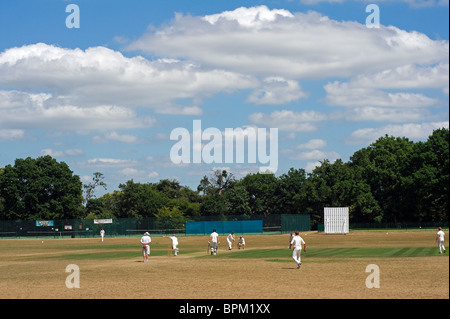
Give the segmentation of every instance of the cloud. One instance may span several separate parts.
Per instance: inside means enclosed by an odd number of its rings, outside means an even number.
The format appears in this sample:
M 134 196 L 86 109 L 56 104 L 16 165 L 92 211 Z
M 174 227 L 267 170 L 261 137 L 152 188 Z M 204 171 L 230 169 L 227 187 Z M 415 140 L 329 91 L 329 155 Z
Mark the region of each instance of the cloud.
M 438 104 L 439 100 L 435 98 L 431 98 L 419 93 L 391 92 L 355 86 L 348 83 L 343 83 L 336 81 L 323 86 L 327 94 L 326 99 L 327 103 L 331 105 L 336 105 L 350 107 L 363 106 L 386 107 L 410 108 L 425 107 L 430 107 Z
M 9 141 L 14 141 L 22 139 L 25 137 L 25 132 L 24 130 L 16 129 L 0 129 L 0 142 Z
M 147 176 L 152 179 L 155 178 L 157 178 L 159 175 L 159 173 L 155 171 L 151 171 L 153 172 L 150 172 Z
M 58 99 L 64 99 L 66 103 L 87 108 L 102 105 L 114 105 L 130 107 L 149 108 L 159 113 L 199 115 L 202 111 L 196 106 L 178 104 L 179 100 L 196 100 L 211 96 L 219 92 L 231 92 L 238 89 L 254 88 L 258 83 L 255 79 L 233 72 L 217 69 L 205 70 L 192 63 L 173 59 L 160 59 L 151 61 L 139 56 L 129 58 L 119 52 L 103 47 L 94 47 L 84 50 L 63 48 L 42 43 L 8 49 L 0 54 L 0 85 L 20 91 L 46 92 Z
M 112 105 L 102 105 L 87 107 L 69 104 L 64 98 L 55 97 L 51 94 L 44 93 L 36 94 L 12 90 L 10 91 L 0 90 L 0 126 L 13 129 L 41 128 L 46 129 L 83 131 L 137 128 L 149 127 L 154 125 L 156 121 L 153 117 L 145 116 L 139 116 L 134 109 Z
M 53 157 L 57 157 L 74 156 L 79 156 L 84 155 L 84 151 L 80 149 L 71 149 L 59 151 L 47 148 L 42 150 L 41 149 L 40 156 L 49 155 Z
M 282 131 L 299 132 L 309 132 L 317 130 L 316 125 L 312 123 L 323 121 L 327 119 L 327 115 L 314 111 L 309 111 L 295 112 L 288 110 L 282 110 L 280 111 L 275 111 L 270 114 L 258 113 L 254 113 L 249 115 L 249 121 L 254 124 L 271 128 L 277 128 Z
M 296 148 L 303 149 L 317 149 L 324 148 L 326 145 L 327 144 L 325 140 L 321 139 L 312 139 L 303 144 L 298 145 L 298 147 Z
M 409 64 L 390 69 L 386 69 L 374 74 L 368 74 L 366 73 L 355 76 L 351 81 L 351 86 L 376 89 L 406 89 L 429 88 L 437 88 L 443 90 L 449 86 L 449 63 L 441 62 L 436 65 L 422 66 Z
M 448 93 L 449 76 L 448 75 L 449 67 L 448 63 L 440 63 L 434 66 L 421 67 L 414 65 L 406 65 L 372 74 L 363 74 L 355 76 L 347 82 L 334 81 L 325 85 L 326 96 L 325 100 L 327 104 L 334 106 L 342 106 L 348 109 L 343 112 L 337 112 L 333 115 L 343 117 L 350 121 L 376 121 L 399 122 L 407 122 L 423 120 L 430 117 L 430 108 L 442 107 L 447 105 L 447 103 L 435 97 L 429 97 L 420 92 L 411 92 L 411 90 L 428 89 L 440 89 L 444 94 Z M 403 91 L 395 91 L 399 89 Z
M 240 26 L 251 27 L 262 27 L 264 23 L 269 22 L 273 22 L 279 17 L 287 17 L 292 18 L 294 15 L 287 10 L 281 9 L 276 9 L 270 10 L 265 6 L 260 6 L 258 7 L 254 7 L 248 8 L 242 7 L 238 8 L 233 11 L 225 11 L 219 14 L 207 15 L 203 19 L 214 25 L 215 24 L 225 21 L 236 21 Z
M 359 129 L 355 131 L 347 138 L 347 142 L 351 144 L 369 144 L 375 142 L 379 138 L 385 135 L 400 137 L 405 137 L 414 140 L 422 140 L 428 138 L 434 130 L 441 128 L 449 128 L 449 121 L 442 121 L 440 122 L 412 123 L 397 125 L 388 125 L 378 128 L 369 128 Z
M 98 136 L 94 136 L 92 140 L 96 143 L 105 143 L 109 141 L 118 141 L 120 142 L 129 144 L 133 144 L 138 142 L 138 137 L 134 135 L 125 134 L 121 135 L 116 132 L 105 133 L 104 137 Z
M 319 161 L 315 161 L 317 162 L 308 162 L 305 166 L 305 171 L 307 172 L 311 172 L 317 167 L 319 167 L 323 164 Z
M 131 166 L 134 166 L 139 165 L 139 162 L 135 160 L 126 159 L 106 158 L 93 158 L 86 161 L 76 163 L 77 167 L 88 168 L 96 168 L 94 169 L 102 168 L 106 169 L 113 168 L 127 168 Z
M 429 65 L 448 60 L 448 41 L 434 41 L 422 33 L 413 31 L 409 32 L 392 26 L 382 26 L 377 29 L 371 29 L 357 22 L 333 20 L 316 12 L 292 13 L 275 9 L 271 10 L 265 6 L 229 10 L 212 16 L 192 16 L 179 14 L 169 23 L 150 30 L 129 46 L 128 50 L 139 50 L 143 52 L 178 59 L 193 60 L 205 67 L 216 68 L 262 77 L 281 76 L 287 79 L 322 79 L 330 77 L 347 77 L 366 72 L 372 73 L 412 64 Z
M 365 107 L 355 107 L 350 109 L 343 112 L 338 112 L 334 113 L 334 117 L 337 118 L 339 117 L 344 118 L 348 121 L 353 122 L 390 122 L 394 123 L 415 122 L 434 117 L 427 109 L 423 108 L 407 108 L 409 109 L 392 108 L 374 107 L 369 106 Z
M 124 168 L 124 169 L 120 171 L 122 175 L 123 175 L 129 178 L 130 177 L 138 176 L 138 170 L 134 168 Z
M 269 77 L 263 80 L 262 88 L 260 88 L 252 92 L 252 94 L 248 97 L 247 101 L 254 104 L 259 105 L 277 105 L 284 104 L 304 98 L 308 96 L 307 92 L 303 92 L 299 84 L 295 81 L 291 80 L 287 80 L 281 77 Z
M 327 159 L 331 161 L 335 161 L 337 159 L 342 157 L 336 152 L 330 151 L 332 152 L 328 152 L 317 150 L 312 150 L 310 151 L 302 152 L 298 154 L 291 157 L 291 159 L 296 160 L 322 160 Z

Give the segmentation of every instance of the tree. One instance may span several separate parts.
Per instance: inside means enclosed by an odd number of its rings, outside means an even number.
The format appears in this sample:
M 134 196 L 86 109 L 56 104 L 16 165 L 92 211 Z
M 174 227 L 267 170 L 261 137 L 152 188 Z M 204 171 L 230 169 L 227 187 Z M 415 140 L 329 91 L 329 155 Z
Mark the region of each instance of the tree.
M 434 131 L 426 142 L 420 142 L 415 145 L 415 170 L 412 176 L 415 191 L 416 219 L 423 221 L 448 221 L 449 217 L 448 213 L 449 209 L 449 199 L 448 195 L 449 189 L 449 129 L 442 128 Z
M 240 185 L 234 186 L 236 187 L 226 189 L 224 193 L 224 201 L 226 208 L 226 215 L 239 215 L 248 216 L 252 213 L 249 204 L 249 195 L 246 189 Z
M 201 216 L 222 216 L 226 215 L 228 210 L 227 206 L 226 199 L 225 197 L 215 193 L 212 194 L 204 197 L 200 205 L 200 210 Z
M 0 194 L 0 216 L 3 216 L 4 208 L 4 200 L 1 195 L 1 191 Z M 4 172 L 4 168 L 0 168 L 0 175 Z
M 304 169 L 297 169 L 291 168 L 287 173 L 283 174 L 278 178 L 275 191 L 274 204 L 275 213 L 280 214 L 293 214 L 304 213 L 304 207 L 299 200 L 299 196 L 304 190 L 304 186 L 307 179 L 306 174 Z
M 48 219 L 70 219 L 80 217 L 83 211 L 82 203 L 83 199 L 82 194 L 82 185 L 79 176 L 73 174 L 68 165 L 63 162 L 59 163 L 49 155 L 35 159 L 29 158 L 23 159 L 16 159 L 14 166 L 8 164 L 0 175 L 0 198 L 3 198 L 3 211 L 0 219 L 21 219 L 25 220 Z
M 203 191 L 203 195 L 207 195 L 215 193 L 221 195 L 223 191 L 232 185 L 235 180 L 233 174 L 229 173 L 225 170 L 215 170 L 212 177 L 209 178 L 206 176 L 203 177 L 197 189 L 199 193 Z
M 266 215 L 273 213 L 276 209 L 274 199 L 275 191 L 277 184 L 277 178 L 272 174 L 267 174 L 258 173 L 254 174 L 248 174 L 236 184 L 243 186 L 248 193 L 249 197 L 249 204 L 252 214 Z
M 113 210 L 109 209 L 107 199 L 108 201 L 108 196 L 103 196 L 99 198 L 91 198 L 87 203 L 85 208 L 86 210 L 86 214 L 85 218 L 89 219 L 112 218 L 116 217 Z
M 374 198 L 380 207 L 380 216 L 375 220 L 386 222 L 391 222 L 410 221 L 415 220 L 416 210 L 416 194 L 415 187 L 412 176 L 415 170 L 415 146 L 413 142 L 406 138 L 387 136 L 381 137 L 367 148 L 358 151 L 350 158 L 352 165 L 360 167 L 361 178 L 369 185 Z
M 103 174 L 99 172 L 95 172 L 91 182 L 87 184 L 84 184 L 83 187 L 85 191 L 85 199 L 87 204 L 91 198 L 95 198 L 94 194 L 95 190 L 98 186 L 102 186 L 106 191 L 107 189 L 107 185 L 104 181 L 103 183 L 104 178 Z
M 135 183 L 132 179 L 123 184 L 119 185 L 121 192 L 117 199 L 117 209 L 118 217 L 126 218 L 135 217 L 153 217 L 157 213 L 159 209 L 166 205 L 169 200 L 168 198 L 153 188 L 151 184 Z
M 180 230 L 183 228 L 184 220 L 184 216 L 182 212 L 176 207 L 169 207 L 165 206 L 160 208 L 155 215 L 156 219 L 156 225 L 159 229 L 174 230 Z

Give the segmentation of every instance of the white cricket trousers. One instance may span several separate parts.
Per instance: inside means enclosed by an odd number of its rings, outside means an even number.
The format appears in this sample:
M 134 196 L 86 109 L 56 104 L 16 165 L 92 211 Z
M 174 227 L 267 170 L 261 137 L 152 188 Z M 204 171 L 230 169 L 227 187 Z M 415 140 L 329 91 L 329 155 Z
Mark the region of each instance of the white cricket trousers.
M 438 240 L 438 243 L 439 253 L 442 253 L 442 251 L 446 252 L 445 251 L 444 241 L 440 240 Z
M 301 253 L 302 249 L 300 248 L 294 248 L 293 251 L 292 256 L 293 260 L 298 264 L 296 265 L 300 265 L 301 263 Z
M 211 242 L 210 246 L 211 252 L 212 254 L 216 255 L 217 253 L 218 247 L 218 243 L 216 242 Z
M 231 251 L 232 248 L 232 241 L 231 240 L 227 238 L 228 246 Z

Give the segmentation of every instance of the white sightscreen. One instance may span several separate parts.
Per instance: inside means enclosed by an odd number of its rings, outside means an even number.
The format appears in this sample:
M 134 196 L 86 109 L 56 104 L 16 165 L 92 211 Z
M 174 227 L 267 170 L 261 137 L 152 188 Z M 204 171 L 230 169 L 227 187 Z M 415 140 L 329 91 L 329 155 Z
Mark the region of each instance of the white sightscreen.
M 348 207 L 324 207 L 324 233 L 343 233 L 345 234 L 349 232 L 349 212 Z

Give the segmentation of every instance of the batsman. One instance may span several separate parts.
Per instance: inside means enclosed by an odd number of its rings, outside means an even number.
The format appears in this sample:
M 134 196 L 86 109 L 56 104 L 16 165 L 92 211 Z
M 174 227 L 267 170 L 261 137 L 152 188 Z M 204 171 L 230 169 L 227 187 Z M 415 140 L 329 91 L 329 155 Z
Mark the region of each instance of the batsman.
M 218 245 L 219 241 L 219 237 L 218 234 L 215 229 L 214 229 L 212 233 L 210 234 L 209 243 L 210 251 L 211 255 L 216 255 L 217 253 Z

